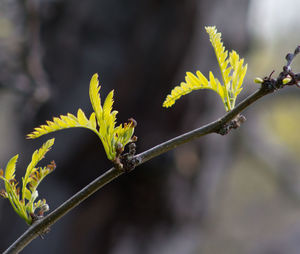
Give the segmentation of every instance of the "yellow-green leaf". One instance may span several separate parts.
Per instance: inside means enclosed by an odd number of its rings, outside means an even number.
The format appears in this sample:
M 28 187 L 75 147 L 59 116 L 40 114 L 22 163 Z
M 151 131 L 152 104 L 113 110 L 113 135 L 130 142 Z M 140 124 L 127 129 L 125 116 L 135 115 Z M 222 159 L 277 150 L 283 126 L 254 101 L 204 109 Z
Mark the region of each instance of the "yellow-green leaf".
M 32 199 L 31 198 L 31 193 L 26 187 L 25 189 L 24 198 L 28 200 Z
M 88 120 L 85 115 L 83 111 L 80 109 L 78 109 L 77 117 L 79 124 L 83 125 L 87 125 L 88 124 Z
M 207 86 L 208 88 L 209 84 L 208 81 L 204 75 L 199 71 L 197 71 L 196 74 L 201 84 L 203 84 L 204 88 L 205 87 Z
M 39 161 L 43 159 L 46 153 L 50 150 L 54 143 L 55 139 L 53 138 L 48 140 L 42 145 L 42 147 L 41 148 L 37 150 L 33 153 L 31 161 L 28 166 L 26 170 L 25 177 L 24 175 L 23 181 L 22 194 L 22 198 L 23 200 L 25 196 L 25 189 L 30 180 L 29 179 L 31 178 L 29 178 L 32 173 L 34 173 L 36 165 L 37 165 Z
M 218 93 L 221 98 L 224 105 L 226 111 L 229 111 L 234 108 L 237 95 L 241 92 L 242 88 L 243 80 L 245 76 L 247 68 L 247 65 L 244 65 L 244 59 L 240 59 L 238 54 L 234 51 L 231 52 L 228 58 L 228 52 L 223 45 L 223 43 L 221 40 L 221 33 L 218 33 L 216 28 L 213 26 L 204 27 L 209 35 L 209 38 L 214 49 L 221 73 L 223 82 L 223 84 L 214 76 L 212 72 L 209 72 L 209 82 L 207 79 L 200 71 L 197 71 L 195 75 L 189 72 L 188 71 L 185 78 L 185 82 L 181 82 L 180 86 L 176 86 L 166 98 L 163 104 L 163 107 L 170 107 L 182 96 L 189 93 L 194 90 L 203 89 L 210 89 Z
M 113 103 L 114 102 L 113 100 L 114 90 L 112 90 L 107 96 L 104 102 L 103 107 L 103 118 L 107 117 L 111 112 Z
M 32 160 L 31 163 L 35 165 L 41 160 L 43 159 L 46 153 L 50 150 L 54 143 L 55 139 L 54 138 L 47 140 L 42 146 L 42 147 L 34 152 L 32 156 Z
M 96 129 L 97 124 L 96 123 L 96 116 L 94 111 L 90 116 L 89 121 L 90 124 L 93 129 Z
M 226 60 L 228 53 L 228 52 L 223 45 L 223 43 L 221 40 L 221 33 L 218 33 L 216 27 L 214 26 L 209 26 L 205 27 L 206 30 L 209 35 L 210 40 L 215 52 L 217 60 L 219 65 L 223 80 L 223 81 L 225 85 L 228 81 L 228 76 L 226 76 L 226 70 L 228 63 Z
M 82 127 L 87 128 L 91 130 L 98 135 L 103 145 L 108 158 L 111 160 L 114 160 L 116 155 L 116 141 L 118 136 L 115 129 L 117 111 L 112 109 L 113 103 L 114 89 L 107 95 L 102 108 L 100 96 L 100 88 L 98 78 L 98 74 L 94 74 L 91 79 L 90 83 L 89 92 L 91 102 L 94 112 L 90 115 L 89 120 L 80 108 L 77 113 L 77 117 L 72 114 L 68 113 L 66 116 L 62 115 L 59 118 L 54 116 L 53 121 L 46 121 L 46 124 L 39 127 L 35 128 L 33 132 L 27 135 L 28 138 L 36 138 L 43 135 L 56 131 L 69 128 L 76 127 Z M 133 131 L 128 131 L 125 136 L 127 141 L 131 139 L 130 133 L 133 135 Z M 25 181 L 29 181 L 28 176 Z M 39 173 L 43 173 L 42 171 Z
M 100 119 L 102 115 L 101 99 L 100 98 L 99 91 L 101 87 L 99 86 L 98 75 L 96 72 L 92 77 L 91 81 L 90 82 L 90 87 L 89 91 L 90 99 L 92 106 L 96 114 L 97 119 Z
M 16 164 L 18 157 L 18 155 L 15 155 L 15 156 L 11 158 L 7 164 L 5 171 L 5 176 L 4 176 L 8 181 L 15 178 L 15 172 Z

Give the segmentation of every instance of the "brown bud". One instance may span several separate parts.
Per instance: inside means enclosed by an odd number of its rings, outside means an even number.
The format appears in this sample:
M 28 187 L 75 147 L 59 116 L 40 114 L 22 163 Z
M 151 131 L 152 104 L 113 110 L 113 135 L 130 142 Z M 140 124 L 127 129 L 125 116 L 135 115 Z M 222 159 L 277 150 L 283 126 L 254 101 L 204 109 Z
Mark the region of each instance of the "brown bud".
M 117 158 L 121 153 L 122 155 L 122 152 L 124 151 L 124 147 L 123 146 L 119 141 L 116 145 Z
M 44 216 L 44 213 L 48 211 L 49 211 L 49 207 L 48 204 L 44 203 L 46 204 L 43 204 L 40 208 L 39 213 L 38 211 L 38 216 Z
M 47 164 L 47 167 L 50 171 L 51 172 L 55 170 L 56 166 L 56 164 L 54 160 L 52 161 L 51 162 L 48 166 Z
M 17 183 L 16 179 L 12 178 L 14 179 L 10 179 L 9 182 L 11 184 L 17 184 Z
M 132 142 L 136 142 L 138 139 L 138 137 L 137 136 L 133 136 L 131 139 Z
M 35 181 L 37 182 L 39 180 L 36 175 L 31 175 L 30 177 Z
M 1 189 L 0 192 L 0 196 L 4 198 L 7 198 L 7 194 L 5 190 L 3 189 Z
M 138 126 L 137 125 L 137 123 L 135 119 L 133 118 L 129 118 L 128 120 L 129 124 L 130 124 L 134 127 Z

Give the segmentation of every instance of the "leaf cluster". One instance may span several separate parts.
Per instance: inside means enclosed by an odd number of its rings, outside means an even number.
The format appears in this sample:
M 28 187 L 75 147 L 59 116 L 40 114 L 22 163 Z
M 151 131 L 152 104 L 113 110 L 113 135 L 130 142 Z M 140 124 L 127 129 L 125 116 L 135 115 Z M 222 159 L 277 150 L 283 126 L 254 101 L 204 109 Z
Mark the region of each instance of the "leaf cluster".
M 114 90 L 111 91 L 107 96 L 102 107 L 101 103 L 100 92 L 99 94 L 100 88 L 98 78 L 98 74 L 94 74 L 90 82 L 89 92 L 90 100 L 94 111 L 88 119 L 82 109 L 78 109 L 77 116 L 69 113 L 66 115 L 62 115 L 59 117 L 54 117 L 52 121 L 47 121 L 45 125 L 35 128 L 33 132 L 27 135 L 28 138 L 36 138 L 46 134 L 60 130 L 76 127 L 81 127 L 89 129 L 98 135 L 104 147 L 107 156 L 109 160 L 114 161 L 124 150 L 126 144 L 136 141 L 136 137 L 133 135 L 136 122 L 132 118 L 127 121 L 129 122 L 116 126 L 116 116 L 119 111 L 113 110 L 112 111 Z
M 244 59 L 240 59 L 240 58 L 236 51 L 232 50 L 228 57 L 228 52 L 223 45 L 221 39 L 221 35 L 214 26 L 204 27 L 209 35 L 210 41 L 214 49 L 221 73 L 223 84 L 215 77 L 211 71 L 209 73 L 209 80 L 199 71 L 197 71 L 195 76 L 192 72 L 186 72 L 185 82 L 181 82 L 180 86 L 176 86 L 166 98 L 163 104 L 163 107 L 170 107 L 182 96 L 198 89 L 210 89 L 216 92 L 221 98 L 226 111 L 230 111 L 234 108 L 237 96 L 242 90 L 242 85 L 247 69 L 247 64 L 244 66 Z
M 46 153 L 50 150 L 54 143 L 54 139 L 51 139 L 44 143 L 42 147 L 33 153 L 31 161 L 28 166 L 24 177 L 22 177 L 22 187 L 21 191 L 15 176 L 15 172 L 18 155 L 16 155 L 9 160 L 4 172 L 1 168 L 0 173 L 0 179 L 4 180 L 5 190 L 1 189 L 0 195 L 5 198 L 8 198 L 13 208 L 19 216 L 25 220 L 28 225 L 31 225 L 33 221 L 36 216 L 42 216 L 44 212 L 49 210 L 48 206 L 45 199 L 39 200 L 35 202 L 38 196 L 37 187 L 45 177 L 55 169 L 55 164 L 53 160 L 50 164 L 44 167 L 37 167 L 37 165 L 44 157 Z M 35 213 L 38 208 L 38 214 Z

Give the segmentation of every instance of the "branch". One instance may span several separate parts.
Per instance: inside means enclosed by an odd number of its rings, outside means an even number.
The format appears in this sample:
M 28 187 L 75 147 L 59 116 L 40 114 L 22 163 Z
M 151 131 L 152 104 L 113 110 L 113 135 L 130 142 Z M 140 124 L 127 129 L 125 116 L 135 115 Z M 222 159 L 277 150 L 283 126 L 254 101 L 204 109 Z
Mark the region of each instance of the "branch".
M 174 138 L 156 146 L 146 151 L 135 156 L 135 157 L 141 164 L 151 159 L 169 151 L 177 147 L 178 146 L 191 141 L 202 136 L 212 133 L 217 133 L 221 134 L 224 127 L 226 128 L 228 122 L 229 122 L 235 118 L 246 108 L 260 98 L 271 92 L 263 89 L 259 89 L 259 90 L 252 94 L 239 104 L 231 111 L 226 114 L 221 118 L 215 121 L 196 129 Z
M 100 176 L 69 199 L 51 213 L 37 221 L 14 242 L 3 254 L 7 254 L 18 253 L 37 237 L 42 235 L 48 231 L 50 226 L 52 225 L 95 192 L 110 182 L 124 173 L 132 170 L 137 166 L 142 164 L 149 160 L 169 151 L 183 144 L 205 135 L 213 133 L 217 133 L 223 135 L 227 134 L 232 128 L 237 128 L 245 119 L 239 115 L 241 112 L 257 100 L 264 96 L 288 85 L 294 85 L 299 86 L 298 82 L 300 81 L 300 73 L 294 74 L 291 69 L 290 65 L 293 59 L 300 51 L 300 46 L 298 46 L 294 52 L 294 54 L 288 54 L 286 58 L 287 62 L 277 79 L 271 78 L 271 75 L 261 80 L 261 88 L 257 91 L 245 99 L 232 110 L 219 119 L 215 121 L 165 142 L 134 156 L 131 152 L 124 155 L 122 163 L 124 164 L 124 169 L 122 170 L 117 167 L 112 168 Z M 290 79 L 287 83 L 283 82 L 286 78 Z
M 15 253 L 19 253 L 25 247 L 33 240 L 37 237 L 42 235 L 48 231 L 50 226 L 52 225 L 71 210 L 73 209 L 83 201 L 99 189 L 123 173 L 122 171 L 112 168 L 106 172 L 86 186 L 72 197 L 66 201 L 52 212 L 43 218 L 44 219 L 39 220 L 31 226 L 2 254 Z
M 219 133 L 219 130 L 223 128 L 226 124 L 237 116 L 246 108 L 251 104 L 271 91 L 260 89 L 251 95 L 243 101 L 232 110 L 221 118 L 204 126 L 169 140 L 131 158 L 134 162 L 131 168 L 129 168 L 125 171 L 120 170 L 113 167 L 93 181 L 49 214 L 35 223 L 16 240 L 3 254 L 7 254 L 18 253 L 32 241 L 37 237 L 42 235 L 48 231 L 49 227 L 55 223 L 70 211 L 95 192 L 125 172 L 133 169 L 137 166 L 142 164 L 149 160 L 177 147 L 178 146 L 191 141 L 202 136 L 212 133 Z

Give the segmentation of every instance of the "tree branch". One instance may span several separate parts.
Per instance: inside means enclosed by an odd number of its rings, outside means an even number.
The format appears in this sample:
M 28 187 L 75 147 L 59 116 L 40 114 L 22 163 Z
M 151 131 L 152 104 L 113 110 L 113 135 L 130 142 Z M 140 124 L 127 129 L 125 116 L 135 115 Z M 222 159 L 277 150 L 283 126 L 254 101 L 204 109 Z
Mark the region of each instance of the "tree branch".
M 33 240 L 47 231 L 51 225 L 52 225 L 87 198 L 95 192 L 110 182 L 124 173 L 125 171 L 120 170 L 113 167 L 93 181 L 73 196 L 52 212 L 40 220 L 35 223 L 16 240 L 3 254 L 7 254 L 18 253 Z M 133 166 L 129 170 L 133 169 L 137 166 L 142 164 L 149 160 L 177 147 L 178 146 L 191 141 L 202 136 L 212 133 L 218 133 L 226 124 L 237 116 L 247 107 L 260 98 L 271 92 L 270 90 L 260 89 L 252 94 L 239 104 L 231 111 L 226 114 L 221 118 L 215 121 L 165 142 L 154 147 L 131 158 L 132 161 L 134 161 Z
M 215 121 L 196 129 L 174 138 L 156 146 L 146 151 L 135 156 L 140 162 L 140 164 L 145 162 L 164 153 L 177 147 L 178 146 L 188 142 L 205 135 L 212 133 L 219 133 L 220 129 L 222 129 L 228 122 L 232 120 L 236 117 L 246 108 L 254 102 L 260 98 L 271 92 L 263 89 L 259 89 L 259 90 L 252 94 L 239 104 L 231 111 L 226 114 L 221 118 Z
M 3 254 L 19 253 L 23 249 L 33 240 L 37 237 L 42 235 L 48 231 L 49 227 L 86 199 L 95 192 L 125 172 L 131 171 L 137 166 L 142 164 L 149 160 L 158 156 L 183 144 L 205 135 L 212 133 L 217 133 L 223 135 L 227 134 L 232 129 L 237 128 L 245 119 L 239 115 L 245 109 L 257 100 L 266 95 L 284 87 L 295 85 L 299 87 L 300 77 L 300 73 L 293 73 L 290 66 L 295 57 L 300 51 L 300 46 L 297 46 L 294 52 L 286 55 L 287 64 L 283 67 L 283 71 L 279 75 L 277 79 L 271 77 L 273 73 L 263 79 L 258 79 L 258 83 L 261 83 L 261 88 L 241 102 L 232 110 L 219 119 L 215 121 L 160 144 L 146 151 L 134 156 L 132 152 L 136 148 L 131 146 L 131 151 L 123 156 L 122 161 L 124 168 L 114 167 L 107 171 L 77 193 L 52 212 L 43 218 L 37 221 L 14 242 Z

